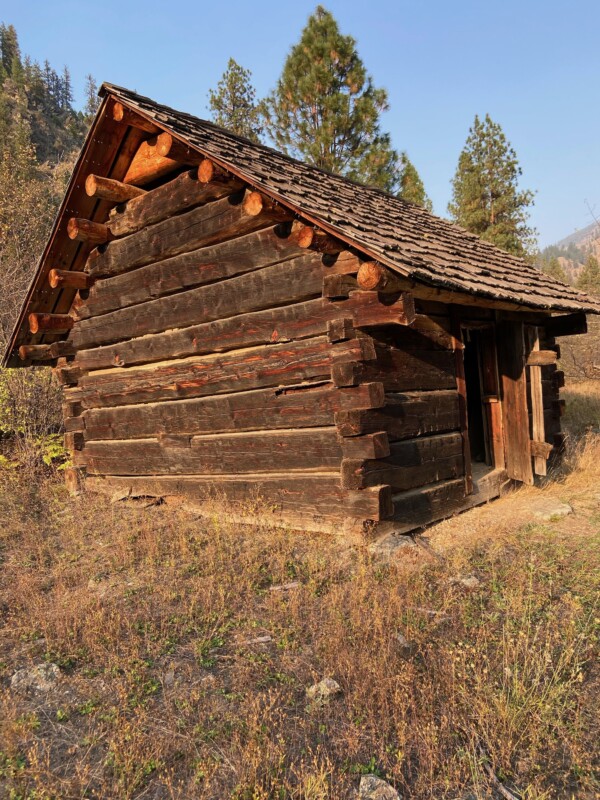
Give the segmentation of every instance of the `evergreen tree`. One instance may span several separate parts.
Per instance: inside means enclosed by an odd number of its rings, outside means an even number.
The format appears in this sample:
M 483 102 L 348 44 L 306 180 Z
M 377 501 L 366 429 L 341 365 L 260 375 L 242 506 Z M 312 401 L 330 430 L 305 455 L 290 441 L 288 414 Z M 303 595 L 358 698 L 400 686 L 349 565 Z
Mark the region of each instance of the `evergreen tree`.
M 94 77 L 90 74 L 88 74 L 85 79 L 85 95 L 86 101 L 84 109 L 84 119 L 87 125 L 90 125 L 96 113 L 99 106 L 98 88 Z
M 557 256 L 553 256 L 548 260 L 542 260 L 541 264 L 541 268 L 544 273 L 552 277 L 565 283 L 568 283 L 568 277 Z
M 62 79 L 60 83 L 60 102 L 61 110 L 68 112 L 72 111 L 72 105 L 74 97 L 73 94 L 70 72 L 67 66 L 64 66 L 63 71 Z
M 7 26 L 3 23 L 0 27 L 0 48 L 2 64 L 5 76 L 13 76 L 22 69 L 20 50 L 17 33 L 13 25 Z
M 234 59 L 230 58 L 225 72 L 217 85 L 217 90 L 209 90 L 209 102 L 213 121 L 217 124 L 232 131 L 237 134 L 258 142 L 262 134 L 262 128 L 260 116 L 260 109 L 256 101 L 256 94 L 251 82 L 251 72 L 238 64 Z
M 500 126 L 487 115 L 483 121 L 476 116 L 463 150 L 460 155 L 453 183 L 453 197 L 448 209 L 454 221 L 473 233 L 513 254 L 523 256 L 532 252 L 536 232 L 528 226 L 529 214 L 527 210 L 533 203 L 533 192 L 519 189 L 518 184 L 522 172 L 515 152 L 506 138 Z
M 263 105 L 266 130 L 277 147 L 316 166 L 389 191 L 397 190 L 399 180 L 398 157 L 391 145 L 390 137 L 380 131 L 379 116 L 388 106 L 386 90 L 375 87 L 357 52 L 354 37 L 342 35 L 332 14 L 319 5 L 302 32 L 299 43 L 293 47 L 285 63 L 282 74 L 275 88 Z
M 600 295 L 600 265 L 598 260 L 593 254 L 589 254 L 580 273 L 576 284 L 577 288 L 587 293 L 595 295 Z
M 424 185 L 416 169 L 408 157 L 407 153 L 403 152 L 400 157 L 401 172 L 400 173 L 400 189 L 398 193 L 398 197 L 411 203 L 424 207 L 427 211 L 432 211 L 432 204 L 424 189 Z

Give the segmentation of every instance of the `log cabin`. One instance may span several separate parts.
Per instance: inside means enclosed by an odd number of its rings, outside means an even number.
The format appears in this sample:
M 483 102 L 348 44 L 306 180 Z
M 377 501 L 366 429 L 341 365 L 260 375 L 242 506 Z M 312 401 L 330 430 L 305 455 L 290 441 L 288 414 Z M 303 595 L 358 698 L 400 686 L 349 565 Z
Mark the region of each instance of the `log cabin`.
M 258 507 L 277 524 L 309 531 L 331 531 L 357 536 L 407 532 L 496 497 L 510 482 L 532 483 L 562 446 L 558 337 L 585 332 L 587 313 L 600 313 L 600 303 L 439 217 L 380 191 L 328 173 L 117 86 L 103 84 L 100 104 L 4 357 L 7 366 L 52 365 L 63 389 L 65 440 L 74 466 L 66 471 L 69 485 L 126 496 L 183 497 L 204 508 L 224 507 L 243 521 L 253 521 Z

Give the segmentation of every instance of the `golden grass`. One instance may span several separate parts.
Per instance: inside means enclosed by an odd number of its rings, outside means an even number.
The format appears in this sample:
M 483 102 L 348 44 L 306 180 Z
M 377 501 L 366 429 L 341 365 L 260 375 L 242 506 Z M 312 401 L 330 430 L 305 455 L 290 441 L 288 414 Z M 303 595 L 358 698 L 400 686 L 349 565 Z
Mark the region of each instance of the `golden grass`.
M 564 428 L 574 439 L 589 430 L 600 432 L 600 380 L 586 380 L 584 381 L 569 381 L 566 387 L 562 390 L 561 395 L 566 400 L 566 411 L 564 419 Z
M 556 525 L 523 527 L 414 570 L 399 562 L 382 565 L 360 551 L 342 551 L 333 539 L 257 528 L 248 532 L 218 518 L 207 522 L 175 508 L 109 505 L 103 497 L 69 501 L 60 484 L 50 481 L 38 489 L 13 477 L 3 484 L 1 667 L 4 681 L 0 714 L 0 795 L 15 798 L 308 798 L 349 798 L 362 772 L 380 773 L 410 798 L 488 797 L 489 785 L 483 762 L 525 798 L 593 797 L 598 785 L 597 675 L 592 662 L 598 639 L 597 591 L 600 513 L 572 533 Z M 62 680 L 48 695 L 19 696 L 7 687 L 15 669 L 45 660 L 61 665 Z M 308 706 L 304 688 L 324 676 L 336 678 L 344 695 L 323 707 Z M 481 584 L 469 591 L 453 578 L 475 574 Z M 415 646 L 407 658 L 394 636 L 399 632 Z

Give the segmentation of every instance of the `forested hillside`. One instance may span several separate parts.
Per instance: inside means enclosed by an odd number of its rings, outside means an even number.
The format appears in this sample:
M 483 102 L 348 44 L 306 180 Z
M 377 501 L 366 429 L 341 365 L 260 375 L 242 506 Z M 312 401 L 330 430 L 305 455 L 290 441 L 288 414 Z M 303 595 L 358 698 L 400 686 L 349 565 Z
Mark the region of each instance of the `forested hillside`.
M 42 65 L 21 53 L 17 32 L 13 26 L 2 24 L 0 28 L 0 273 L 2 277 L 0 292 L 0 348 L 3 348 L 34 267 L 43 247 L 51 223 L 90 121 L 97 106 L 96 86 L 90 75 L 86 79 L 86 104 L 83 112 L 74 108 L 74 90 L 69 70 L 65 66 L 60 73 L 46 61 Z

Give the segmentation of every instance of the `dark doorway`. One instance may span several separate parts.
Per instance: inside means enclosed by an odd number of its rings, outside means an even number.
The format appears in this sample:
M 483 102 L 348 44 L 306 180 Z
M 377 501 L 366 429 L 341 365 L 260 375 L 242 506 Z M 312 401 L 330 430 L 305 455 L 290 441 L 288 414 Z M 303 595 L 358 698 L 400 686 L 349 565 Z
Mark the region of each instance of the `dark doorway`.
M 482 370 L 482 348 L 483 344 L 480 330 L 473 328 L 463 329 L 464 355 L 464 364 L 467 402 L 468 432 L 471 458 L 472 462 L 493 466 L 492 453 L 489 440 L 488 423 L 484 409 L 484 400 Z

